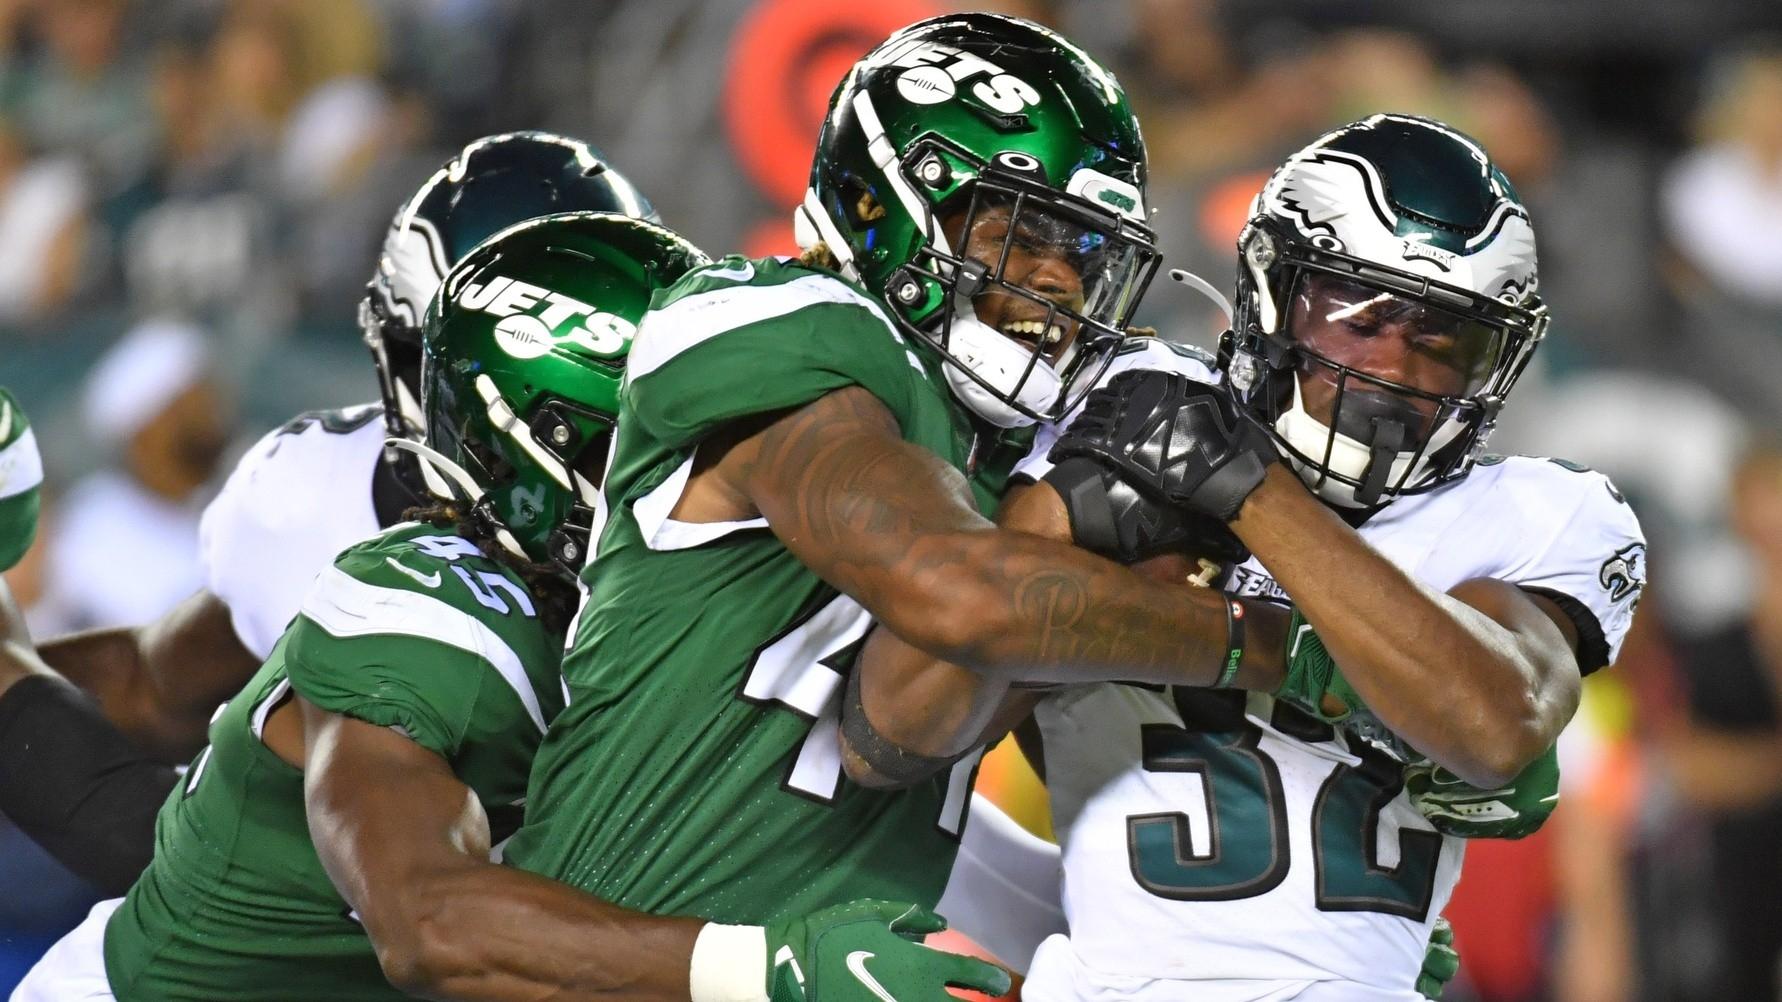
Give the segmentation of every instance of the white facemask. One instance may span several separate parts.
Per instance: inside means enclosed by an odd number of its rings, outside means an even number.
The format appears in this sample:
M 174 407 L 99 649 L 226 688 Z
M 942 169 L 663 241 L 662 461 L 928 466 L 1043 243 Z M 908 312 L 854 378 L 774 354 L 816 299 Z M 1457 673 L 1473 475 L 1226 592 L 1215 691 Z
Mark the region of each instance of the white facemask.
M 949 361 L 942 367 L 949 386 L 957 398 L 982 419 L 1005 429 L 1035 424 L 1035 419 L 1022 413 L 977 382 L 960 367 L 968 369 L 1004 396 L 1013 396 L 1022 406 L 1040 413 L 1056 404 L 1064 386 L 1056 370 L 1043 359 L 1032 364 L 1033 348 L 1009 338 L 979 320 L 970 304 L 963 304 L 952 318 L 947 350 L 961 365 Z
M 1275 430 L 1289 446 L 1313 460 L 1323 458 L 1328 442 L 1330 451 L 1328 466 L 1331 473 L 1364 482 L 1372 455 L 1371 449 L 1361 441 L 1343 434 L 1331 436 L 1329 427 L 1307 412 L 1299 381 L 1295 378 L 1293 403 L 1275 422 Z M 1454 441 L 1464 428 L 1464 423 L 1451 417 L 1443 420 L 1420 458 L 1415 450 L 1398 452 L 1392 462 L 1385 483 L 1414 485 L 1426 476 L 1433 463 L 1432 456 Z M 1328 476 L 1319 483 L 1321 472 L 1289 454 L 1283 457 L 1317 495 L 1332 505 L 1349 508 L 1368 507 L 1356 498 L 1356 487 Z M 1417 468 L 1410 467 L 1415 458 Z

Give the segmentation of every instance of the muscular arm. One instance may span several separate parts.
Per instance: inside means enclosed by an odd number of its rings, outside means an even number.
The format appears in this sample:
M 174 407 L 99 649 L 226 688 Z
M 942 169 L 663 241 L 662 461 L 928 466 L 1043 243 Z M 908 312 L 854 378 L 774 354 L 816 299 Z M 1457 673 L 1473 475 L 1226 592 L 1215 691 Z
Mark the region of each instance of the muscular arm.
M 0 764 L 0 812 L 65 866 L 109 895 L 124 894 L 152 857 L 154 817 L 177 780 L 173 768 L 156 763 L 119 734 L 88 699 L 49 669 L 37 656 L 7 589 L 0 583 Z
M 877 733 L 907 752 L 935 758 L 948 758 L 1003 735 L 1028 714 L 1040 695 L 1032 690 L 1010 689 L 1007 679 L 966 669 L 931 656 L 890 631 L 880 629 L 871 634 L 854 668 L 861 674 L 862 706 Z M 1248 622 L 1245 653 L 1234 686 L 1270 691 L 1281 683 L 1286 616 L 1274 607 L 1253 604 Z M 1046 483 L 1011 488 L 997 514 L 997 524 L 1006 530 L 1066 543 L 1072 538 L 1068 516 L 1056 491 Z M 1139 567 L 1140 574 L 1174 590 L 1185 591 L 1189 560 L 1164 556 Z M 851 746 L 843 734 L 843 758 L 851 778 L 866 785 L 887 785 Z M 1222 648 L 1224 623 L 1220 617 L 1216 641 Z M 856 712 L 853 706 L 844 706 L 844 714 Z
M 902 441 L 893 415 L 866 390 L 854 386 L 828 394 L 734 445 L 708 472 L 765 518 L 776 535 L 805 565 L 867 608 L 881 624 L 917 650 L 982 675 L 1008 680 L 1083 681 L 1112 678 L 1206 686 L 1215 680 L 1224 651 L 1225 612 L 1219 596 L 1163 585 L 1074 547 L 1020 532 L 1000 530 L 973 508 L 965 479 L 933 454 Z
M 1580 687 L 1575 628 L 1556 604 L 1503 582 L 1486 579 L 1467 580 L 1444 594 L 1422 585 L 1396 567 L 1305 490 L 1291 472 L 1277 464 L 1247 500 L 1231 527 L 1287 592 L 1312 625 L 1358 695 L 1388 728 L 1415 748 L 1470 783 L 1487 789 L 1504 785 L 1552 745 L 1578 705 Z
M 480 804 L 440 757 L 391 730 L 325 711 L 300 700 L 305 728 L 305 790 L 310 832 L 329 876 L 364 924 L 388 980 L 402 991 L 422 998 L 498 1002 L 549 997 L 564 1002 L 622 996 L 628 1000 L 687 1000 L 690 958 L 702 921 L 629 912 L 545 878 L 488 862 L 489 828 Z
M 39 646 L 43 660 L 69 680 L 94 695 L 107 717 L 135 742 L 164 762 L 184 762 L 206 743 L 207 725 L 216 707 L 239 690 L 261 663 L 240 644 L 225 605 L 211 593 L 200 591 L 180 604 L 158 621 L 141 627 L 96 630 L 57 638 Z

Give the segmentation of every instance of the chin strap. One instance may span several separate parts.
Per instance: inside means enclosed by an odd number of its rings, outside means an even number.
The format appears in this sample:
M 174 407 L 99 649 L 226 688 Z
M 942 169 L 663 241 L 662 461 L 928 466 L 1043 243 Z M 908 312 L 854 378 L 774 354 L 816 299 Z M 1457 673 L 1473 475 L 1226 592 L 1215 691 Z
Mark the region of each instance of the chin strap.
M 472 509 L 483 501 L 486 491 L 467 471 L 443 454 L 420 442 L 397 438 L 388 438 L 385 443 L 386 449 L 409 453 L 415 456 L 428 491 L 438 497 L 448 500 L 463 498 Z M 517 557 L 531 559 L 506 527 L 496 522 L 494 526 L 494 536 L 499 545 Z
M 1374 421 L 1370 445 L 1370 458 L 1362 479 L 1362 484 L 1355 490 L 1355 499 L 1361 506 L 1370 507 L 1378 503 L 1383 493 L 1407 434 L 1406 426 L 1400 421 L 1381 418 Z

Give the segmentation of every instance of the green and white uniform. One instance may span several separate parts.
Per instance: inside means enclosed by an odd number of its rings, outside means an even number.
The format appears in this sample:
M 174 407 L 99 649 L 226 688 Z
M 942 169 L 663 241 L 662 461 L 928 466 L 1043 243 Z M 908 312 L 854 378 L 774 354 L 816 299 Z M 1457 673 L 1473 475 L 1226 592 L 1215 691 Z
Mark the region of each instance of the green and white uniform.
M 274 755 L 260 740 L 266 718 L 294 691 L 321 708 L 397 729 L 446 759 L 488 812 L 497 842 L 516 825 L 529 763 L 561 699 L 555 671 L 561 640 L 539 623 L 530 594 L 514 573 L 481 555 L 472 543 L 437 527 L 407 523 L 352 547 L 318 577 L 299 614 L 263 667 L 211 725 L 211 741 L 160 811 L 154 861 L 106 924 L 103 945 L 105 979 L 117 1000 L 388 999 L 404 997 L 385 981 L 369 940 L 322 868 L 307 829 L 301 772 Z M 63 941 L 32 976 L 33 998 L 58 998 L 54 977 L 78 967 Z
M 18 562 L 29 548 L 34 538 L 39 506 L 39 492 L 43 476 L 41 460 L 34 434 L 25 415 L 9 390 L 0 387 L 0 571 L 8 569 Z
M 688 478 L 700 439 L 741 419 L 786 411 L 848 386 L 864 386 L 894 413 L 905 438 L 971 475 L 981 510 L 990 511 L 1029 435 L 980 440 L 934 368 L 857 286 L 792 261 L 732 257 L 690 274 L 655 299 L 630 352 L 625 397 L 606 488 L 611 513 L 583 582 L 591 590 L 563 666 L 570 703 L 540 749 L 528 795 L 526 824 L 509 845 L 507 861 L 641 911 L 757 923 L 865 896 L 934 904 L 945 883 L 961 830 L 975 756 L 914 789 L 890 794 L 855 787 L 842 776 L 836 732 L 843 678 L 871 619 L 859 605 L 818 578 L 781 544 L 764 520 L 692 525 L 668 517 Z

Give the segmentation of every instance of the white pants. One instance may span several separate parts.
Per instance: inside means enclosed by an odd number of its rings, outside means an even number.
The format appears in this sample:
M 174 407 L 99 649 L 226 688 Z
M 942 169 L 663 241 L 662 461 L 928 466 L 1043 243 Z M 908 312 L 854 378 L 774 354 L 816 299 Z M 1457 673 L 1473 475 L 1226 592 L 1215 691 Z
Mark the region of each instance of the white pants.
M 105 929 L 110 916 L 123 904 L 123 897 L 97 903 L 84 921 L 50 948 L 13 992 L 9 1002 L 115 1002 L 105 971 L 103 947 Z
M 1250 979 L 1238 980 L 1186 980 L 1154 978 L 1103 971 L 1088 967 L 1078 957 L 1066 936 L 1055 935 L 1042 942 L 1021 991 L 1024 1002 L 1290 1002 L 1417 1002 L 1422 997 L 1412 990 L 1389 989 L 1349 982 L 1327 981 Z

